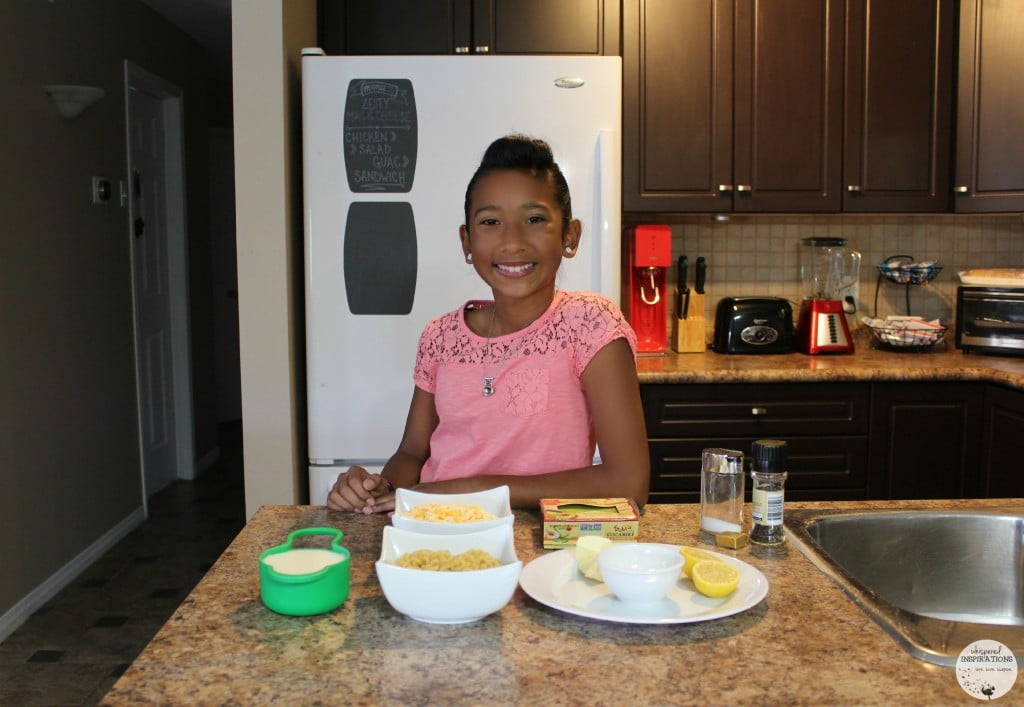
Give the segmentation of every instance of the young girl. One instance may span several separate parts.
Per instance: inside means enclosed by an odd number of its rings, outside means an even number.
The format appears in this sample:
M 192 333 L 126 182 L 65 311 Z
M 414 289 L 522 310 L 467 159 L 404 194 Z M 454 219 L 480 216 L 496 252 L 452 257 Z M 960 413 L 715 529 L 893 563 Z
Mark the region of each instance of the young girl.
M 465 260 L 492 289 L 494 301 L 474 301 L 429 323 L 420 338 L 414 374 L 415 388 L 401 444 L 378 476 L 356 465 L 340 474 L 327 499 L 328 508 L 366 513 L 394 510 L 394 489 L 403 487 L 438 493 L 471 492 L 508 484 L 513 507 L 536 507 L 541 497 L 631 497 L 643 506 L 649 488 L 649 456 L 634 357 L 637 338 L 614 303 L 599 294 L 557 291 L 554 283 L 561 260 L 575 256 L 581 237 L 581 223 L 572 217 L 568 185 L 546 142 L 512 134 L 492 143 L 467 187 L 464 224 L 459 233 Z M 595 444 L 599 445 L 601 463 L 594 465 Z

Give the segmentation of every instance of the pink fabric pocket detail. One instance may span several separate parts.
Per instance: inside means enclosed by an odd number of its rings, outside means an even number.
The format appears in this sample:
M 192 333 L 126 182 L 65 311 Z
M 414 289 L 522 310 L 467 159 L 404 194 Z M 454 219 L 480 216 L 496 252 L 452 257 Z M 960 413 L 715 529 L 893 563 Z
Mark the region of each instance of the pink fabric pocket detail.
M 516 416 L 523 417 L 546 412 L 548 405 L 550 371 L 546 368 L 527 368 L 510 371 L 505 382 L 505 387 L 507 394 L 505 401 L 505 412 Z

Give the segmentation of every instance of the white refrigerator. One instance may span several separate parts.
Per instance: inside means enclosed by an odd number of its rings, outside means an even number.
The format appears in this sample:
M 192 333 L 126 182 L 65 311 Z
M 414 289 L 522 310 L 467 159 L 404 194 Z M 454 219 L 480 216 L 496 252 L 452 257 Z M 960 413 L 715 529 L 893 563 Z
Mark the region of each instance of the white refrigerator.
M 326 56 L 318 49 L 303 50 L 302 71 L 305 304 L 310 502 L 321 505 L 338 473 L 353 463 L 378 472 L 399 444 L 413 390 L 412 374 L 419 335 L 428 321 L 473 299 L 490 299 L 490 291 L 463 258 L 458 237 L 466 186 L 489 143 L 515 131 L 548 140 L 569 184 L 574 216 L 583 222 L 583 238 L 576 258 L 563 261 L 557 284 L 561 289 L 598 291 L 620 302 L 621 160 L 621 58 L 587 56 Z

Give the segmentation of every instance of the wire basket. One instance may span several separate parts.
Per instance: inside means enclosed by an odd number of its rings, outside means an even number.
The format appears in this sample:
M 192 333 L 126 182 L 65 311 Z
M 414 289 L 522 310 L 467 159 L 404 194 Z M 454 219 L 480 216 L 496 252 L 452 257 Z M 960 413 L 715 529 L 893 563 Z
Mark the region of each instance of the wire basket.
M 938 263 L 933 261 L 917 262 L 912 262 L 909 256 L 894 256 L 877 266 L 879 273 L 892 282 L 899 284 L 919 285 L 929 283 L 941 272 L 942 268 Z
M 947 327 L 940 325 L 934 325 L 927 328 L 910 328 L 904 324 L 898 324 L 864 318 L 865 325 L 869 328 L 876 343 L 884 347 L 903 350 L 921 350 L 930 348 L 944 341 Z

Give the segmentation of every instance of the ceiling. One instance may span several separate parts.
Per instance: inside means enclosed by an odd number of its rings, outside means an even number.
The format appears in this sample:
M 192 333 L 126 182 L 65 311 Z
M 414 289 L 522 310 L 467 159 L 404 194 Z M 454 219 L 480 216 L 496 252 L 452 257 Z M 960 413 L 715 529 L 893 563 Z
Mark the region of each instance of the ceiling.
M 193 38 L 205 48 L 209 56 L 211 77 L 220 80 L 231 81 L 231 0 L 141 0 L 147 5 Z

